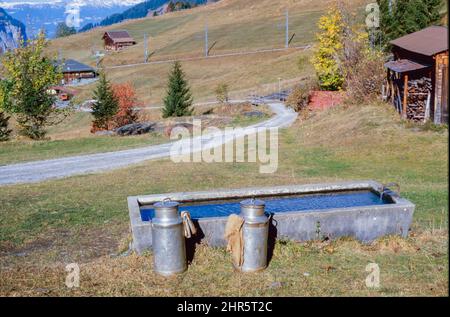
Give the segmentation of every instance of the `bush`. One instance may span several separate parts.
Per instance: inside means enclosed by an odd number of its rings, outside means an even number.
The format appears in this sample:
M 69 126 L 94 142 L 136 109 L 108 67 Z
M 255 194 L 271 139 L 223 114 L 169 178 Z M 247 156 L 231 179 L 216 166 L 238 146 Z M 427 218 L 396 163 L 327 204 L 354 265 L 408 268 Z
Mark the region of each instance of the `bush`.
M 12 130 L 8 129 L 8 122 L 10 117 L 7 116 L 3 113 L 5 112 L 0 111 L 0 142 L 4 141 L 8 141 Z
M 346 95 L 347 102 L 355 102 L 360 103 L 378 98 L 381 94 L 381 88 L 385 79 L 384 62 L 384 57 L 380 52 L 367 50 L 363 54 L 363 58 L 361 58 L 355 66 L 347 70 Z
M 118 111 L 116 115 L 112 118 L 113 124 L 116 128 L 121 127 L 128 124 L 136 123 L 138 118 L 137 111 L 134 109 L 140 105 L 137 99 L 135 90 L 134 86 L 130 83 L 126 83 L 120 84 L 113 85 L 113 92 L 114 96 L 118 102 Z
M 302 110 L 306 109 L 309 103 L 310 99 L 310 95 L 311 91 L 317 88 L 317 82 L 310 80 L 308 80 L 303 83 L 296 85 L 286 100 L 286 104 L 297 112 L 301 112 Z

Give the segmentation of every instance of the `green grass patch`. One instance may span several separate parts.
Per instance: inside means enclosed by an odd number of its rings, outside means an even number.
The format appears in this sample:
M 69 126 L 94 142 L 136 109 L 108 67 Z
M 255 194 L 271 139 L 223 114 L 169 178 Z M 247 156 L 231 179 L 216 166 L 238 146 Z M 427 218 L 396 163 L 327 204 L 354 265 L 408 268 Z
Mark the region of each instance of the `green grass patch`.
M 11 141 L 0 144 L 0 165 L 4 165 L 21 162 L 48 159 L 77 155 L 107 152 L 151 145 L 162 143 L 168 141 L 164 137 L 154 134 L 146 134 L 148 135 L 121 137 L 117 136 L 98 136 L 86 137 L 78 139 L 41 141 Z

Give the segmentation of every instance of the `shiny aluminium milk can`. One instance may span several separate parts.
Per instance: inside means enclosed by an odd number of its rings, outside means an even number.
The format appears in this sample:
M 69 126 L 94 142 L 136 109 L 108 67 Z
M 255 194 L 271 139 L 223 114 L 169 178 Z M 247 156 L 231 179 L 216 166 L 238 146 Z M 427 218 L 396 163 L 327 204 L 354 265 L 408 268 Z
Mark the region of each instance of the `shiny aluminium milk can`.
M 265 201 L 254 199 L 249 199 L 241 202 L 241 211 L 240 216 L 244 219 L 243 232 L 243 239 L 244 247 L 243 258 L 244 256 L 242 267 L 239 269 L 244 272 L 254 272 L 262 270 L 267 267 L 268 239 L 269 229 L 269 219 L 265 213 Z
M 168 276 L 184 272 L 187 268 L 185 240 L 183 222 L 178 210 L 179 203 L 174 201 L 165 200 L 154 204 L 154 209 L 155 213 L 152 222 L 152 241 L 154 265 L 154 271 L 159 274 L 164 276 Z

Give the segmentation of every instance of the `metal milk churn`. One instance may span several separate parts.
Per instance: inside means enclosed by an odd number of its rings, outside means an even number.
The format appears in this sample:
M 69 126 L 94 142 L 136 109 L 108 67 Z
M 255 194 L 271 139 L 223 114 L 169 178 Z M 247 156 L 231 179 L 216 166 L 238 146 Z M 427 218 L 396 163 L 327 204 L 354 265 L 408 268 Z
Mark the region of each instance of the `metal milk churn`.
M 243 232 L 243 236 L 244 250 L 243 254 L 244 260 L 241 269 L 244 272 L 253 272 L 265 269 L 267 265 L 268 237 L 269 229 L 269 220 L 265 213 L 265 202 L 261 200 L 249 199 L 241 202 L 241 211 L 240 216 L 244 219 Z
M 187 268 L 185 241 L 183 223 L 182 219 L 179 214 L 178 209 L 179 204 L 180 203 L 168 200 L 163 201 L 154 204 L 155 215 L 152 221 L 152 241 L 154 264 L 154 271 L 159 274 L 166 276 L 184 272 Z

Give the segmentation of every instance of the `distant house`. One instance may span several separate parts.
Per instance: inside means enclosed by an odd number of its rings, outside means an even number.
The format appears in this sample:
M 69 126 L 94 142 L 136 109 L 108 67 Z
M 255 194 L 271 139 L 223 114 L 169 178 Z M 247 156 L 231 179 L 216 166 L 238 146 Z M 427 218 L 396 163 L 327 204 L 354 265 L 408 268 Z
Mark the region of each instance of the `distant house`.
M 121 30 L 117 31 L 111 31 L 105 32 L 102 38 L 104 42 L 104 46 L 105 50 L 114 50 L 116 51 L 121 49 L 125 47 L 131 46 L 136 44 L 136 42 L 129 34 L 126 30 Z
M 61 65 L 61 63 L 56 63 L 61 66 L 64 78 L 64 84 L 67 84 L 82 80 L 83 79 L 91 79 L 96 77 L 97 73 L 94 68 L 74 60 L 70 59 L 64 61 Z
M 54 86 L 49 89 L 49 93 L 58 97 L 60 101 L 68 101 L 72 99 L 76 94 L 76 91 L 71 89 L 66 88 L 68 87 L 58 86 Z
M 448 49 L 448 27 L 432 26 L 416 32 L 412 33 L 391 41 L 393 60 L 386 63 L 388 86 L 385 96 L 393 103 L 398 111 L 404 118 L 422 122 L 430 120 L 437 124 L 448 123 L 448 66 L 449 62 Z

